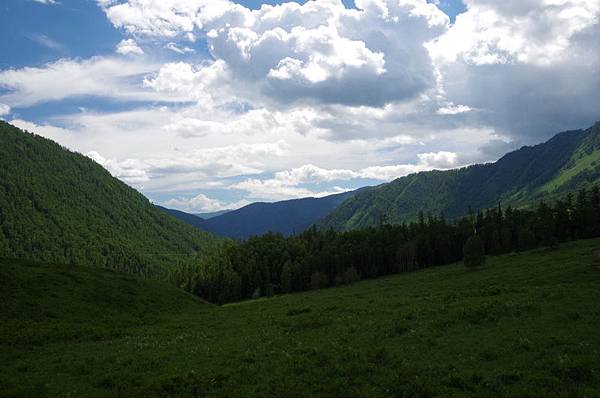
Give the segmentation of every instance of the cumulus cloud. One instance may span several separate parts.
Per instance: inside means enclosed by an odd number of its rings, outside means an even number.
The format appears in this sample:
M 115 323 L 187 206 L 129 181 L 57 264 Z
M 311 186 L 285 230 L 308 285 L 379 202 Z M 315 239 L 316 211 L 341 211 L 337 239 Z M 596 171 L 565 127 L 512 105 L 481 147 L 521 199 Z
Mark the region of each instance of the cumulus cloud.
M 193 101 L 204 104 L 206 108 L 215 106 L 223 101 L 228 99 L 226 83 L 228 76 L 228 69 L 225 63 L 221 61 L 217 61 L 209 64 L 193 65 L 185 62 L 169 63 L 162 66 L 158 72 L 146 77 L 143 82 L 144 87 L 152 89 L 158 93 L 171 94 Z
M 167 39 L 167 47 L 174 49 L 174 40 L 196 32 L 205 35 L 212 57 L 226 67 L 230 84 L 251 85 L 254 92 L 260 92 L 265 98 L 281 102 L 311 101 L 332 103 L 381 105 L 388 102 L 412 99 L 436 85 L 429 52 L 422 45 L 445 30 L 449 23 L 449 18 L 435 6 L 424 0 L 364 0 L 356 2 L 358 9 L 347 9 L 340 0 L 310 1 L 302 5 L 290 2 L 275 6 L 264 6 L 254 11 L 226 0 L 163 1 L 147 0 L 131 0 L 103 5 L 106 15 L 113 24 L 134 34 Z
M 163 202 L 165 206 L 178 209 L 184 211 L 194 213 L 214 212 L 224 210 L 235 210 L 251 203 L 246 200 L 242 200 L 230 203 L 208 197 L 203 194 L 199 194 L 191 198 L 176 198 Z
M 164 153 L 160 156 L 141 159 L 135 158 L 108 158 L 94 150 L 86 152 L 86 156 L 91 158 L 104 167 L 114 176 L 138 188 L 151 189 L 155 192 L 184 190 L 194 188 L 198 186 L 205 188 L 219 186 L 218 180 L 242 175 L 255 175 L 264 172 L 265 162 L 275 157 L 282 156 L 285 152 L 285 144 L 280 143 L 242 144 L 213 148 L 170 151 L 170 154 Z M 26 127 L 28 123 L 18 123 L 22 128 Z M 37 131 L 45 129 L 37 127 Z
M 456 22 L 445 34 L 427 45 L 440 73 L 440 84 L 445 98 L 475 111 L 461 119 L 491 126 L 506 135 L 532 143 L 559 131 L 588 125 L 600 117 L 596 105 L 600 88 L 600 48 L 596 44 L 600 35 L 600 2 L 593 0 L 538 0 L 516 1 L 467 0 L 468 10 L 457 17 Z M 442 108 L 441 113 L 450 113 Z
M 568 47 L 573 36 L 598 22 L 598 14 L 600 10 L 600 3 L 595 0 L 538 0 L 516 1 L 466 0 L 468 11 L 458 16 L 454 25 L 447 33 L 430 45 L 433 55 L 451 62 L 460 57 L 475 65 L 515 63 L 549 64 L 558 60 Z
M 413 173 L 421 171 L 429 170 L 433 168 L 449 168 L 457 166 L 457 154 L 449 152 L 440 152 L 436 153 L 426 153 L 417 155 L 420 161 L 418 164 L 408 164 L 384 166 L 371 166 L 360 170 L 340 169 L 326 169 L 313 165 L 305 165 L 289 170 L 281 171 L 276 173 L 274 179 L 283 185 L 290 186 L 295 186 L 310 183 L 317 183 L 345 181 L 356 179 L 370 179 L 387 181 Z
M 435 153 L 418 154 L 419 162 L 415 164 L 406 164 L 383 166 L 373 166 L 358 170 L 344 169 L 326 169 L 310 164 L 275 173 L 274 178 L 264 179 L 251 178 L 231 185 L 230 188 L 246 191 L 251 198 L 258 199 L 280 200 L 307 197 L 321 197 L 350 190 L 336 185 L 328 190 L 318 190 L 310 189 L 306 184 L 314 184 L 319 185 L 325 183 L 348 181 L 358 179 L 366 179 L 388 181 L 413 173 L 435 169 L 446 169 L 459 166 L 457 153 L 442 151 Z
M 134 55 L 144 55 L 143 49 L 132 39 L 125 39 L 118 43 L 116 48 L 116 52 L 120 54 L 127 55 L 131 54 Z
M 469 112 L 473 109 L 468 106 L 464 105 L 456 105 L 452 103 L 450 103 L 438 109 L 436 112 L 439 115 L 454 115 Z
M 47 124 L 38 124 L 28 121 L 20 119 L 13 119 L 9 121 L 13 125 L 17 127 L 30 132 L 58 142 L 64 145 L 72 139 L 72 132 L 67 129 Z
M 149 181 L 149 177 L 144 168 L 143 163 L 135 159 L 128 159 L 124 161 L 118 162 L 114 160 L 106 159 L 97 152 L 95 151 L 91 151 L 85 154 L 108 170 L 112 175 L 134 186 Z
M 11 110 L 10 106 L 6 105 L 7 104 L 0 103 L 0 116 L 4 116 L 9 114 Z
M 231 185 L 230 188 L 234 189 L 238 189 L 246 192 L 248 197 L 254 200 L 276 201 L 301 198 L 310 197 L 322 197 L 347 191 L 348 189 L 338 187 L 334 187 L 330 190 L 320 191 L 316 191 L 303 187 L 293 186 L 287 185 L 279 180 L 275 179 L 268 179 L 264 180 L 258 179 L 247 179 L 247 180 L 237 183 Z
M 120 53 L 135 54 L 140 41 L 148 57 L 101 57 L 59 60 L 43 66 L 0 71 L 0 103 L 14 109 L 81 96 L 134 101 L 133 109 L 112 113 L 81 112 L 69 115 L 57 115 L 40 125 L 17 121 L 82 153 L 90 153 L 115 175 L 135 185 L 143 184 L 145 193 L 176 196 L 178 209 L 215 208 L 228 203 L 220 197 L 197 193 L 217 187 L 238 198 L 241 193 L 251 200 L 274 200 L 336 193 L 362 182 L 386 181 L 415 172 L 492 160 L 516 145 L 536 143 L 559 131 L 588 125 L 600 118 L 598 104 L 600 88 L 600 3 L 596 0 L 465 0 L 467 10 L 453 23 L 429 0 L 355 0 L 356 8 L 346 8 L 340 0 L 289 2 L 253 10 L 228 0 L 97 0 L 110 22 L 125 34 Z M 167 53 L 183 62 L 151 63 Z M 210 56 L 191 51 L 207 46 Z
M 419 154 L 418 156 L 421 161 L 422 165 L 429 166 L 435 168 L 447 169 L 448 168 L 456 167 L 458 163 L 458 157 L 456 153 L 444 151 L 441 151 L 436 153 L 427 153 Z

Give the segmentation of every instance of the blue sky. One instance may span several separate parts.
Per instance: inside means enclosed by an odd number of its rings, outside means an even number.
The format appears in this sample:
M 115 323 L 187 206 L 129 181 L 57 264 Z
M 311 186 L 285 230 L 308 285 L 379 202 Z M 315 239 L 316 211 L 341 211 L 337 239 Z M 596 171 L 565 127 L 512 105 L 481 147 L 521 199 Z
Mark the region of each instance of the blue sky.
M 3 55 L 0 61 L 0 69 L 13 68 L 44 64 L 62 57 L 80 57 L 85 58 L 113 53 L 115 45 L 122 39 L 122 33 L 112 25 L 95 1 L 89 0 L 62 0 L 55 6 L 50 6 L 31 0 L 4 0 L 0 6 L 0 33 L 4 39 L 0 43 L 0 51 Z M 442 0 L 438 6 L 452 18 L 466 9 L 461 0 Z M 237 3 L 253 9 L 258 9 L 264 4 L 277 5 L 285 1 L 239 0 Z M 348 7 L 355 7 L 353 0 L 344 0 L 343 3 Z M 307 1 L 300 1 L 301 5 Z
M 32 0 L 4 0 L 0 8 L 0 35 L 4 38 L 0 43 L 0 53 L 4 55 L 0 60 L 0 70 L 44 65 L 62 58 L 89 58 L 95 56 L 112 55 L 115 47 L 123 38 L 123 33 L 112 25 L 96 2 L 91 0 L 62 0 L 54 6 L 45 4 Z M 134 107 L 140 103 L 107 101 L 100 98 L 76 98 L 58 102 L 47 103 L 25 108 L 14 109 L 18 116 L 39 123 L 54 115 L 76 112 L 82 107 L 93 110 L 111 112 Z M 464 6 L 460 0 L 443 0 L 439 6 L 452 18 L 464 10 Z M 259 9 L 263 4 L 276 5 L 285 1 L 244 0 L 237 3 L 252 9 Z M 200 41 L 193 46 L 197 53 L 196 58 L 209 57 L 205 41 Z M 162 51 L 155 55 L 166 61 L 181 58 L 171 52 Z M 347 8 L 355 7 L 354 0 L 343 0 Z M 303 4 L 307 0 L 298 2 Z
M 119 178 L 140 190 L 155 202 L 190 211 L 212 211 L 256 201 L 269 201 L 328 194 L 384 182 L 408 173 L 437 168 L 445 169 L 494 159 L 518 145 L 538 142 L 563 129 L 581 127 L 600 118 L 596 106 L 600 84 L 598 58 L 600 6 L 596 0 L 576 0 L 558 7 L 549 0 L 520 4 L 479 0 L 441 0 L 435 4 L 421 0 L 361 0 L 364 9 L 358 9 L 352 0 L 327 0 L 290 2 L 249 0 L 232 3 L 227 0 L 190 0 L 186 9 L 179 9 L 173 0 L 4 0 L 0 7 L 0 117 L 92 157 Z M 257 11 L 263 4 L 282 5 L 275 10 Z M 578 19 L 564 19 L 564 15 L 580 15 Z

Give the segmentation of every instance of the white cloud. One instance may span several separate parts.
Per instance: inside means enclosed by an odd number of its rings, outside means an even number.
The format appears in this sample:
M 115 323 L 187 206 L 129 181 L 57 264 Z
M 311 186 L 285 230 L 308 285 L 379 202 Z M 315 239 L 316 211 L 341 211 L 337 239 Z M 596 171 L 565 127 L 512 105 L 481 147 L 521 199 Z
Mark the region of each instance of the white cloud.
M 6 105 L 7 104 L 0 103 L 0 116 L 3 116 L 8 115 L 11 111 L 11 110 L 10 106 Z
M 318 183 L 345 180 L 350 180 L 358 177 L 358 173 L 351 170 L 335 169 L 325 169 L 312 165 L 308 164 L 291 170 L 281 171 L 275 174 L 275 179 L 280 181 L 286 185 L 294 186 L 305 183 Z
M 199 194 L 191 198 L 176 198 L 163 202 L 165 206 L 178 209 L 186 212 L 195 213 L 214 212 L 224 210 L 234 210 L 250 204 L 250 202 L 243 200 L 229 203 L 208 197 L 203 194 Z
M 447 169 L 459 166 L 457 153 L 443 151 L 435 153 L 425 153 L 417 155 L 420 161 L 416 164 L 407 164 L 384 166 L 371 166 L 360 170 L 338 169 L 326 169 L 310 164 L 275 173 L 274 178 L 264 179 L 251 178 L 231 185 L 230 188 L 246 191 L 252 199 L 282 200 L 306 197 L 321 197 L 342 192 L 349 190 L 334 185 L 332 189 L 321 191 L 315 191 L 305 186 L 307 184 L 318 184 L 346 181 L 358 179 L 370 179 L 388 181 L 410 174 L 435 169 Z
M 431 167 L 445 169 L 455 167 L 458 165 L 458 157 L 456 153 L 444 151 L 442 151 L 435 153 L 427 153 L 419 154 L 418 156 L 422 164 Z
M 600 68 L 600 13 L 598 0 L 466 0 L 468 10 L 453 23 L 433 4 L 424 0 L 356 0 L 357 9 L 346 9 L 340 0 L 308 1 L 301 5 L 294 2 L 252 10 L 225 0 L 98 0 L 110 21 L 125 33 L 122 52 L 135 55 L 137 43 L 143 43 L 146 57 L 96 57 L 89 59 L 64 59 L 39 67 L 0 71 L 0 100 L 14 115 L 23 107 L 80 96 L 94 96 L 117 101 L 145 101 L 143 106 L 113 113 L 82 112 L 51 117 L 37 125 L 21 120 L 16 122 L 82 153 L 92 152 L 114 174 L 164 201 L 166 194 L 180 198 L 179 208 L 192 209 L 184 201 L 202 191 L 219 188 L 215 198 L 199 196 L 196 207 L 218 207 L 214 200 L 224 205 L 243 191 L 248 199 L 271 200 L 323 195 L 343 190 L 363 179 L 386 181 L 414 172 L 491 160 L 516 145 L 537 142 L 560 130 L 584 126 L 599 118 Z M 185 62 L 153 63 L 165 56 L 165 48 L 178 53 L 169 55 Z M 207 45 L 211 56 L 189 51 Z
M 131 100 L 170 100 L 168 96 L 161 96 L 151 90 L 146 90 L 140 87 L 143 77 L 157 69 L 155 65 L 137 61 L 102 57 L 94 57 L 86 60 L 62 59 L 41 67 L 27 67 L 19 69 L 11 69 L 0 71 L 0 87 L 10 92 L 0 95 L 0 101 L 15 107 L 29 106 L 48 101 L 59 101 L 70 97 L 83 96 L 95 96 L 118 99 Z
M 285 186 L 296 186 L 309 183 L 316 183 L 318 184 L 330 182 L 348 181 L 356 179 L 371 179 L 387 181 L 413 173 L 428 170 L 434 167 L 443 168 L 453 167 L 456 163 L 452 165 L 440 163 L 434 164 L 429 161 L 429 156 L 438 154 L 423 154 L 419 156 L 421 162 L 418 164 L 408 164 L 385 166 L 371 166 L 360 170 L 338 169 L 325 169 L 312 165 L 304 165 L 294 169 L 277 172 L 273 180 L 275 180 Z M 457 156 L 448 152 L 444 152 L 445 154 L 452 155 Z
M 85 154 L 108 170 L 112 175 L 132 185 L 138 185 L 148 181 L 150 179 L 146 171 L 143 163 L 135 159 L 128 159 L 124 161 L 118 162 L 114 160 L 106 159 L 97 152 L 95 151 L 91 151 Z
M 42 46 L 52 50 L 59 51 L 63 51 L 65 50 L 65 46 L 61 43 L 57 42 L 57 41 L 52 39 L 46 35 L 40 34 L 36 34 L 38 35 L 34 35 L 28 36 L 29 38 Z M 53 3 L 51 4 L 55 4 L 57 3 Z
M 32 0 L 35 2 L 46 5 L 52 5 L 59 4 L 59 2 L 55 0 Z
M 131 54 L 134 55 L 144 55 L 143 49 L 132 39 L 125 39 L 118 43 L 116 48 L 116 52 L 120 54 L 127 55 Z
M 473 109 L 468 106 L 464 105 L 456 105 L 452 103 L 449 103 L 444 106 L 439 108 L 436 112 L 438 115 L 455 115 L 472 111 L 472 110 Z
M 9 122 L 15 126 L 22 129 L 60 143 L 64 145 L 72 139 L 72 132 L 66 129 L 46 124 L 45 125 L 41 125 L 20 119 L 14 119 Z
M 596 0 L 541 0 L 511 1 L 467 0 L 468 11 L 458 16 L 454 25 L 438 39 L 427 45 L 439 71 L 439 82 L 444 100 L 477 110 L 457 116 L 460 121 L 491 126 L 508 136 L 533 143 L 560 131 L 589 125 L 600 117 L 597 106 L 600 87 L 600 48 L 597 44 L 600 37 L 600 2 Z
M 227 78 L 228 70 L 226 64 L 221 61 L 217 61 L 210 64 L 196 66 L 182 62 L 164 64 L 157 73 L 144 79 L 144 87 L 150 88 L 159 93 L 170 94 L 174 94 L 199 103 L 204 103 L 206 107 L 214 106 L 219 100 L 219 93 L 226 94 L 226 90 L 221 88 Z
M 430 45 L 431 52 L 436 58 L 451 62 L 461 57 L 468 62 L 478 65 L 489 64 L 523 63 L 532 64 L 549 64 L 559 60 L 565 50 L 569 48 L 572 36 L 597 23 L 600 4 L 597 0 L 538 0 L 516 1 L 466 0 L 467 12 L 459 15 L 451 29 L 434 43 Z
M 340 0 L 309 1 L 302 5 L 290 2 L 275 6 L 264 6 L 254 11 L 226 0 L 162 0 L 131 0 L 103 6 L 107 16 L 115 26 L 124 28 L 132 34 L 166 39 L 168 48 L 175 49 L 175 40 L 182 39 L 196 32 L 207 37 L 209 50 L 216 61 L 222 63 L 221 72 L 227 71 L 227 85 L 241 87 L 264 100 L 280 102 L 314 101 L 327 103 L 368 104 L 380 105 L 388 102 L 412 99 L 435 86 L 436 82 L 430 57 L 423 44 L 445 30 L 449 23 L 449 18 L 435 6 L 424 0 L 366 0 L 356 3 L 361 10 L 346 8 Z M 195 67 L 197 74 L 203 68 Z
M 165 45 L 165 48 L 177 53 L 182 54 L 193 53 L 196 51 L 195 50 L 186 46 L 180 47 L 178 47 L 175 42 L 170 42 Z
M 247 180 L 237 183 L 231 185 L 230 188 L 242 190 L 246 192 L 249 198 L 256 200 L 276 201 L 309 197 L 322 197 L 347 191 L 348 190 L 338 187 L 334 187 L 330 190 L 316 192 L 307 188 L 287 185 L 281 181 L 276 179 L 269 179 L 265 180 L 255 179 L 247 179 Z

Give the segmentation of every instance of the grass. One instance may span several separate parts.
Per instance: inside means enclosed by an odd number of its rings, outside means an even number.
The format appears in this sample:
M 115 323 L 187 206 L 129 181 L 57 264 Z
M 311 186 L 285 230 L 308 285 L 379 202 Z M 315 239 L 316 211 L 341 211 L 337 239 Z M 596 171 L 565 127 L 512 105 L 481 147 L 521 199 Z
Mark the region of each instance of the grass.
M 220 306 L 209 305 L 168 285 L 96 269 L 38 265 L 0 261 L 0 396 L 128 396 L 289 397 L 600 397 L 600 256 L 600 239 L 568 243 L 555 250 L 544 249 L 488 259 L 485 267 L 470 272 L 459 264 L 358 283 L 350 286 Z
M 587 170 L 592 171 L 599 167 L 600 167 L 600 151 L 595 151 L 589 154 L 582 154 L 578 159 L 573 161 L 570 167 L 560 172 L 560 174 L 539 189 L 540 192 L 548 193 L 556 191 L 566 184 L 572 179 L 581 173 Z

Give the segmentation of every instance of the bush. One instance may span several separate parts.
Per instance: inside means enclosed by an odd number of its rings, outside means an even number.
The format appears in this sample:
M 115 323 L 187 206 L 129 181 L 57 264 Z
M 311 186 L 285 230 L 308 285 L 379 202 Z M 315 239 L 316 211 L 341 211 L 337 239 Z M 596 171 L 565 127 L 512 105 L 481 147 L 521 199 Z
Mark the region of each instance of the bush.
M 485 251 L 483 242 L 479 236 L 475 235 L 469 238 L 463 247 L 464 263 L 467 268 L 471 268 L 481 266 L 485 263 Z

